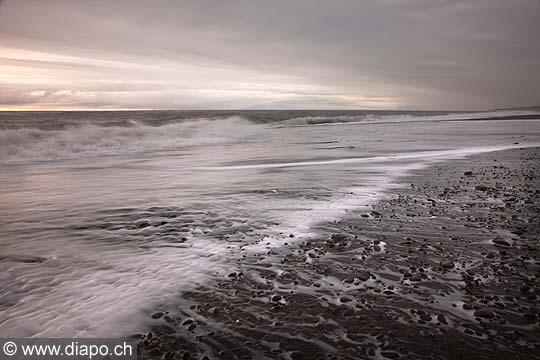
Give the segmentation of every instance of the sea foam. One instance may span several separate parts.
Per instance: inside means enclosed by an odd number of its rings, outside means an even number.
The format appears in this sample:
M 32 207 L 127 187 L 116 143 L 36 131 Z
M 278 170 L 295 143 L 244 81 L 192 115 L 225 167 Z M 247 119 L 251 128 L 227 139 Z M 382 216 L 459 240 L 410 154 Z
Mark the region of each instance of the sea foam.
M 12 164 L 51 160 L 79 158 L 184 148 L 195 146 L 205 146 L 227 144 L 249 136 L 261 131 L 261 127 L 240 117 L 231 117 L 222 119 L 194 119 L 186 121 L 169 123 L 159 126 L 153 126 L 137 122 L 130 122 L 128 126 L 107 126 L 90 124 L 77 126 L 72 125 L 62 129 L 48 130 L 33 128 L 25 128 L 0 130 L 0 164 Z

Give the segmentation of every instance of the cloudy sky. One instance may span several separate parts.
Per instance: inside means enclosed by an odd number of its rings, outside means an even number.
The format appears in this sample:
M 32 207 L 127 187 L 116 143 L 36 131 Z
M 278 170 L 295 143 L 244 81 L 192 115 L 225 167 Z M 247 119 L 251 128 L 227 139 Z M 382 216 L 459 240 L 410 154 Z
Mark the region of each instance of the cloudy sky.
M 189 0 L 0 0 L 0 109 L 121 109 L 132 108 L 177 109 L 478 109 L 540 105 L 540 0 L 271 0 Z

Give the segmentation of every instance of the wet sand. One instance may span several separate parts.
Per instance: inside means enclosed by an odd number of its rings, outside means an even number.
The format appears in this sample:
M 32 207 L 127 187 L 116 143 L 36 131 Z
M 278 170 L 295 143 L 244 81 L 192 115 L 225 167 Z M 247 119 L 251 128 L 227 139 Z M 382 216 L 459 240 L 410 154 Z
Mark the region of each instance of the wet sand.
M 152 333 L 137 335 L 146 358 L 187 359 L 540 359 L 540 147 L 488 153 L 435 165 L 400 180 L 402 186 L 388 192 L 387 197 L 371 208 L 360 210 L 339 221 L 318 225 L 319 237 L 307 240 L 290 233 L 290 243 L 280 248 L 268 248 L 267 254 L 248 254 L 214 285 L 179 295 L 178 309 L 157 309 L 150 317 Z

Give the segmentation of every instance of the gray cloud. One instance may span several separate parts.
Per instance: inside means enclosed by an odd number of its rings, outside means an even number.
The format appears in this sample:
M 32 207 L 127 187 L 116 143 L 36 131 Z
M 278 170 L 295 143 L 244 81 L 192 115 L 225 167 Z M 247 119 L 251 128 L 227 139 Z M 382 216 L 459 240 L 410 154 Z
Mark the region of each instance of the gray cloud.
M 70 90 L 72 95 L 62 100 L 63 105 L 99 104 L 103 106 L 168 108 L 179 107 L 217 108 L 298 107 L 324 108 L 387 107 L 418 108 L 483 108 L 540 104 L 540 25 L 537 19 L 540 12 L 540 0 L 488 0 L 462 1 L 450 0 L 282 1 L 137 1 L 6 1 L 0 9 L 0 47 L 58 55 L 45 59 L 39 54 L 4 56 L 0 64 L 17 75 L 0 79 L 0 83 L 13 84 L 18 75 L 23 79 L 16 93 L 3 96 L 2 103 L 13 97 L 35 99 L 27 94 L 42 89 L 44 83 L 53 88 Z M 122 93 L 111 93 L 110 87 L 121 83 L 130 88 Z M 85 100 L 83 92 L 92 87 L 92 95 Z M 144 87 L 153 84 L 153 90 Z

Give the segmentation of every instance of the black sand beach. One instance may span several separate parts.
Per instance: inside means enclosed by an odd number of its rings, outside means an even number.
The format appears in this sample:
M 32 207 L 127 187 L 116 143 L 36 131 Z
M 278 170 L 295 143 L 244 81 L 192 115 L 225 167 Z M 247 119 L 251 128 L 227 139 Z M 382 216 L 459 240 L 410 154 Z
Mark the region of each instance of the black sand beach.
M 154 325 L 151 333 L 137 336 L 147 358 L 184 359 L 540 359 L 540 262 L 540 147 L 488 153 L 438 164 L 401 179 L 402 187 L 389 191 L 386 198 L 369 210 L 338 221 L 320 225 L 321 232 L 329 235 L 306 242 L 290 233 L 291 242 L 282 248 L 269 248 L 267 256 L 246 256 L 241 263 L 241 273 L 235 270 L 215 284 L 182 295 L 177 309 L 156 309 L 150 320 Z

